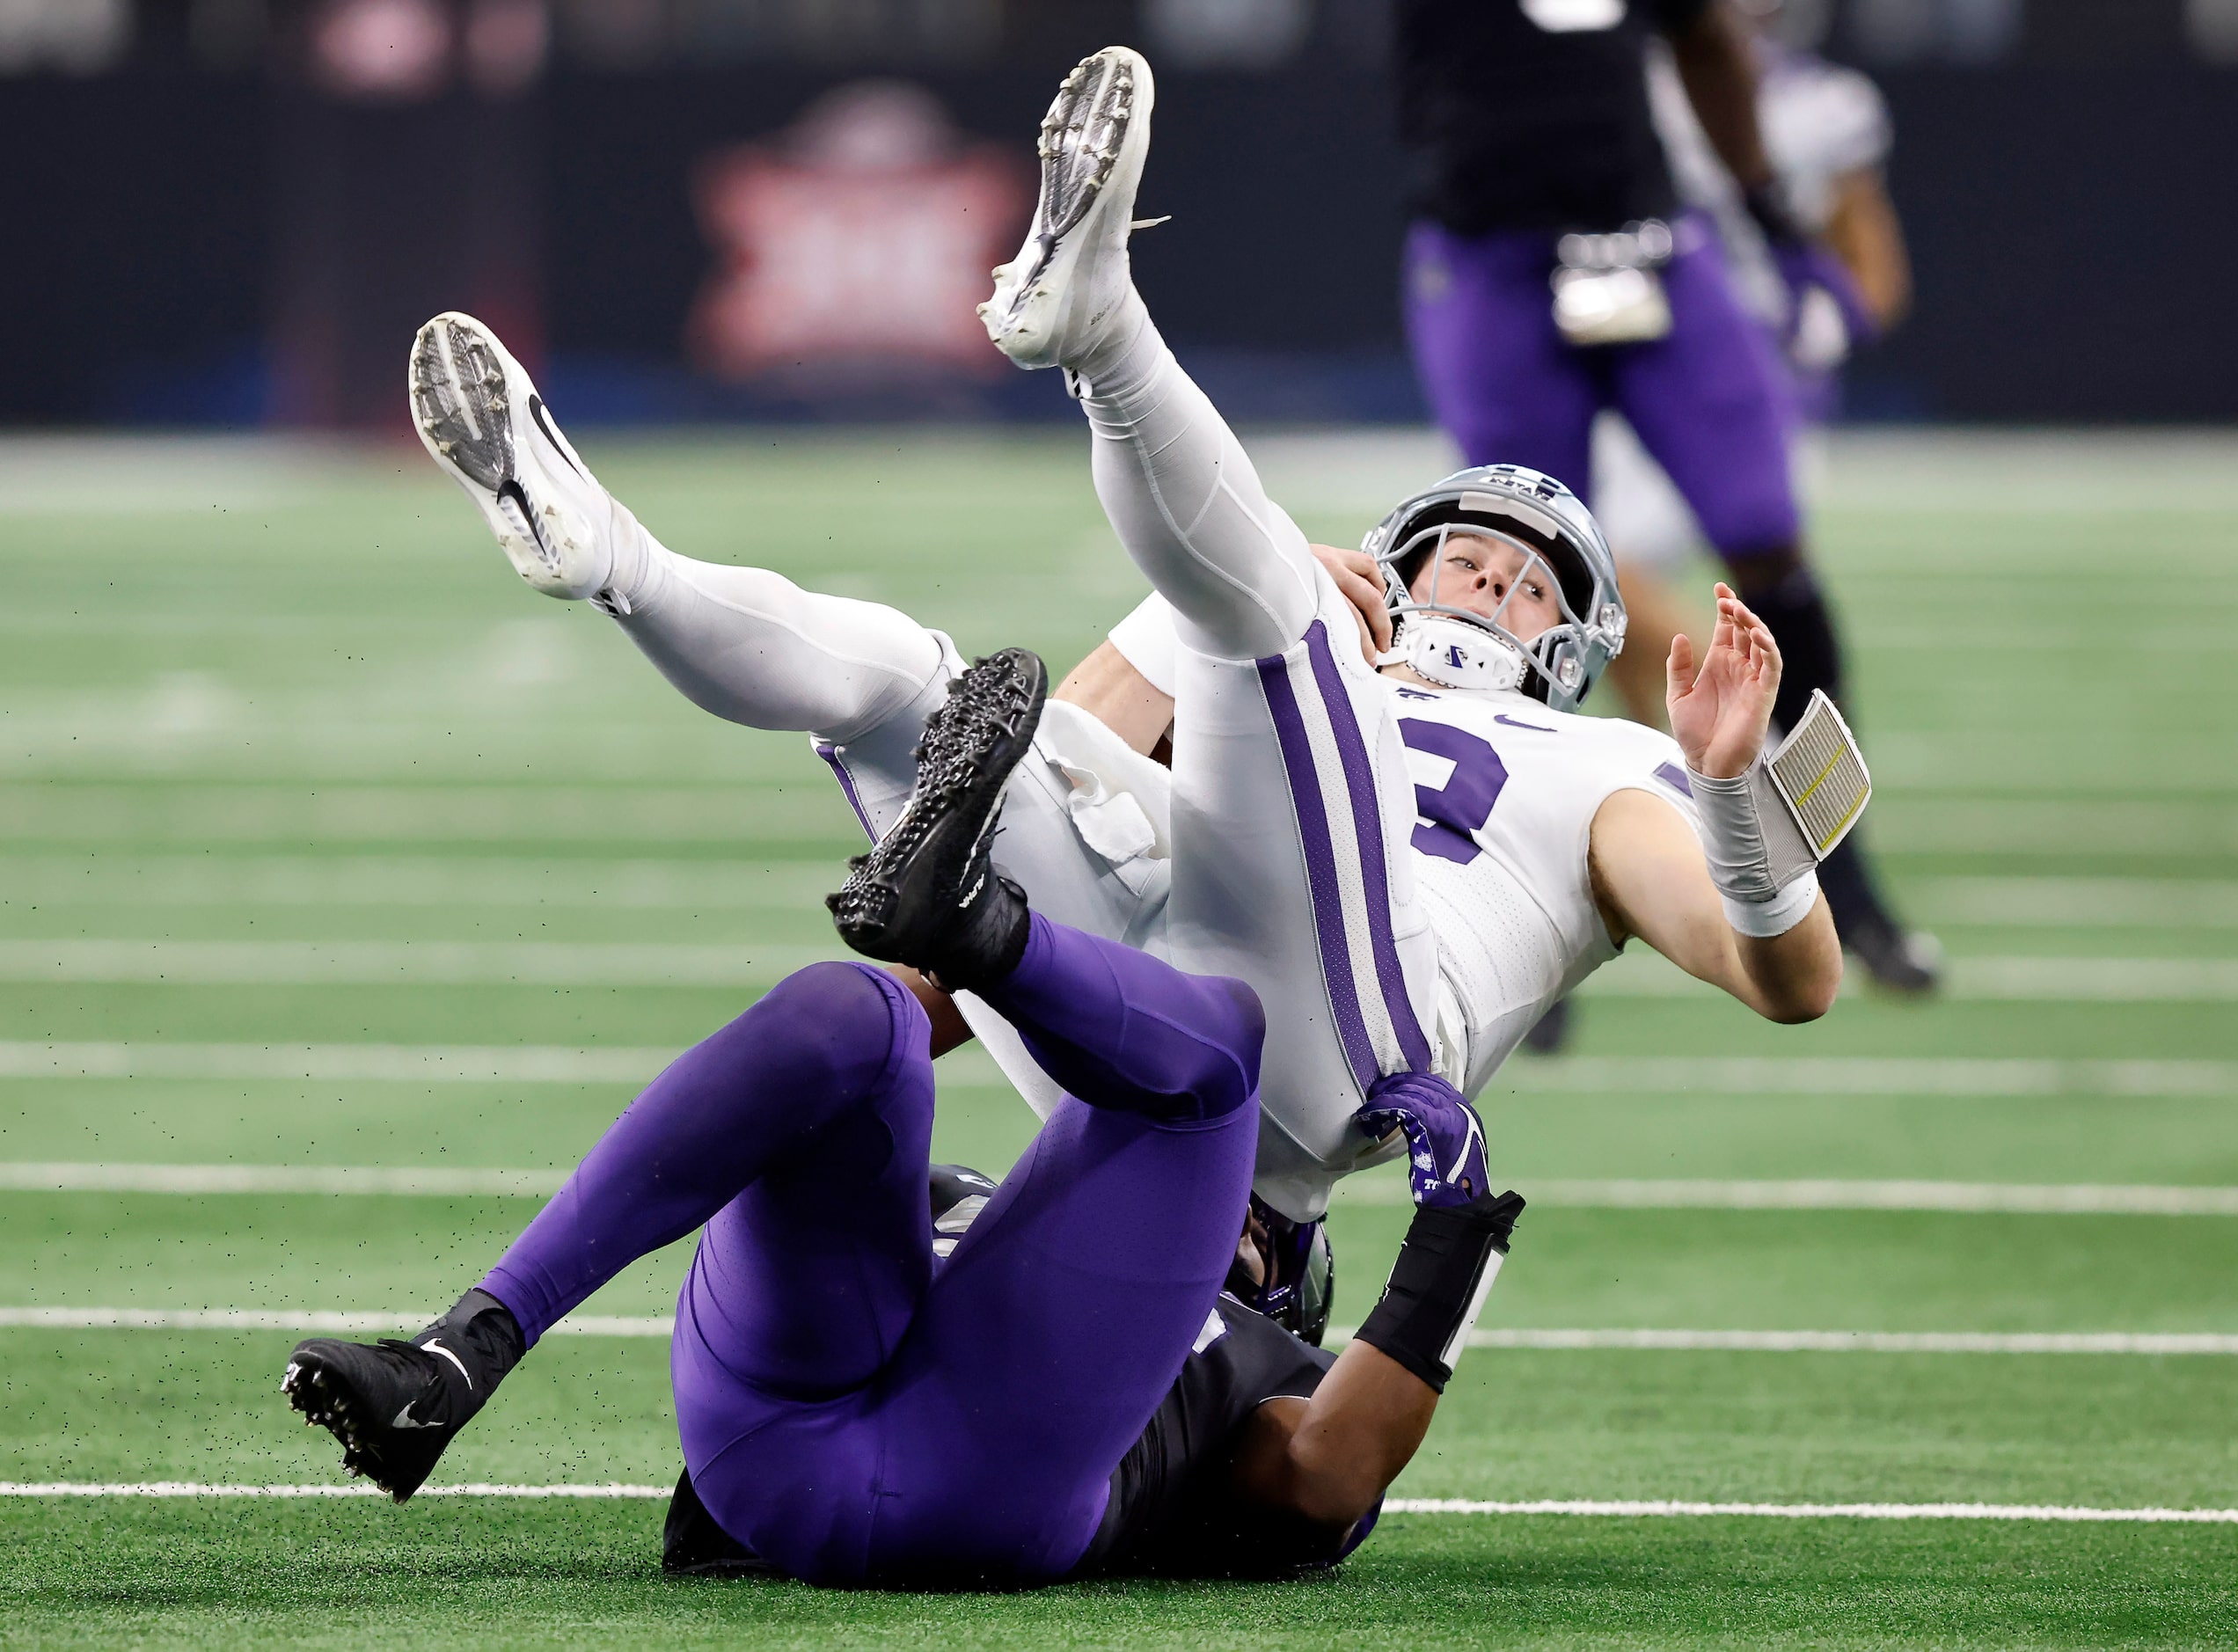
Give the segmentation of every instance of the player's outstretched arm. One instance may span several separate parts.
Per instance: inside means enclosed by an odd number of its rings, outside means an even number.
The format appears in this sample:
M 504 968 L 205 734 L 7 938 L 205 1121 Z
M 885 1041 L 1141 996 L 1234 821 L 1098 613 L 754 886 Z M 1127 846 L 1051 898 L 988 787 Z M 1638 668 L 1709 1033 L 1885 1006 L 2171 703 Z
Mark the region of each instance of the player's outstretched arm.
M 1833 209 L 1825 231 L 1828 243 L 1843 265 L 1879 329 L 1884 333 L 1897 325 L 1909 308 L 1912 296 L 1912 271 L 1902 227 L 1878 167 L 1869 167 L 1849 172 L 1834 180 Z
M 1774 173 L 1766 152 L 1758 116 L 1758 70 L 1747 25 L 1719 0 L 1711 0 L 1687 26 L 1669 33 L 1674 60 L 1689 101 L 1717 156 L 1745 191 L 1759 191 L 1772 183 Z
M 1311 1399 L 1277 1398 L 1262 1403 L 1242 1431 L 1233 1467 L 1237 1490 L 1254 1504 L 1292 1514 L 1315 1524 L 1348 1531 L 1367 1515 L 1421 1446 L 1440 1396 L 1428 1383 L 1381 1350 L 1357 1339 L 1347 1345 Z
M 1814 1020 L 1831 1008 L 1842 971 L 1840 947 L 1825 901 L 1812 883 L 1754 906 L 1733 901 L 1715 886 L 1702 842 L 1676 809 L 1647 792 L 1615 793 L 1597 811 L 1591 831 L 1591 863 L 1596 895 L 1613 939 L 1642 939 L 1694 976 L 1719 986 L 1769 1019 L 1788 1023 Z M 1780 679 L 1781 656 L 1767 628 L 1721 582 L 1715 628 L 1698 665 L 1690 638 L 1675 637 L 1668 663 L 1668 704 L 1673 732 L 1703 790 L 1745 775 L 1763 750 Z M 1809 903 L 1794 912 L 1796 894 Z
M 1380 1299 L 1310 1398 L 1271 1400 L 1260 1407 L 1243 1433 L 1234 1466 L 1237 1490 L 1248 1501 L 1345 1534 L 1372 1509 L 1418 1449 L 1504 1258 L 1525 1201 L 1513 1191 L 1493 1195 L 1481 1122 L 1458 1089 L 1432 1073 L 1403 1071 L 1378 1079 L 1355 1121 L 1371 1139 L 1403 1134 L 1415 1214 Z

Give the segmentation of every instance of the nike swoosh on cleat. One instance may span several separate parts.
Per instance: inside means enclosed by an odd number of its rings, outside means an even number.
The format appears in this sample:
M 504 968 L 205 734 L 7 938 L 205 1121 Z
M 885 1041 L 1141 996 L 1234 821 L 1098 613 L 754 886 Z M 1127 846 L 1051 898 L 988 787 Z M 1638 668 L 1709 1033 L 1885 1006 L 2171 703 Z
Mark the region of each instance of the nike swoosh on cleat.
M 411 1404 L 406 1404 L 399 1413 L 390 1426 L 398 1429 L 422 1429 L 438 1425 L 415 1421 L 411 1414 Z
M 501 504 L 510 503 L 519 522 L 549 570 L 556 574 L 560 567 L 560 559 L 548 544 L 523 489 L 516 479 L 508 477 L 499 488 L 497 497 Z
M 561 441 L 539 395 L 532 392 L 528 398 L 528 405 L 533 420 L 557 452 L 580 477 L 584 474 L 569 456 L 567 447 Z
M 420 1345 L 427 1351 L 435 1353 L 450 1361 L 467 1382 L 470 1391 L 474 1391 L 475 1386 L 471 1373 L 454 1352 L 442 1346 L 440 1341 L 431 1338 L 427 1343 Z

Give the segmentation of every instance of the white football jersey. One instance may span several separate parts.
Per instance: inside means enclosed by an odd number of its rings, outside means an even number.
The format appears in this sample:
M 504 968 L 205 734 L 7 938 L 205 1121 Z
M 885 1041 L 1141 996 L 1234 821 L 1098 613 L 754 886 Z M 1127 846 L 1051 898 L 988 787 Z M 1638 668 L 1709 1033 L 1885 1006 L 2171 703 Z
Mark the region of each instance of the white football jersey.
M 1439 981 L 1435 1035 L 1437 1071 L 1468 1095 L 1476 1094 L 1547 1009 L 1616 953 L 1593 900 L 1589 864 L 1591 824 L 1603 800 L 1621 789 L 1644 790 L 1673 804 L 1698 832 L 1682 751 L 1670 736 L 1635 722 L 1554 712 L 1522 693 L 1430 690 L 1387 676 L 1415 787 L 1414 869 L 1423 907 L 1436 934 Z M 1153 686 L 1170 696 L 1178 685 L 1172 610 L 1153 596 L 1113 630 L 1110 640 Z
M 1589 866 L 1591 825 L 1602 802 L 1617 791 L 1635 788 L 1664 798 L 1695 824 L 1683 754 L 1670 736 L 1634 722 L 1553 712 L 1520 694 L 1428 690 L 1393 683 L 1419 810 L 1413 835 L 1416 872 L 1437 935 L 1440 978 L 1437 1034 L 1439 1072 L 1470 1096 L 1479 1092 L 1544 1012 L 1616 953 L 1593 898 Z

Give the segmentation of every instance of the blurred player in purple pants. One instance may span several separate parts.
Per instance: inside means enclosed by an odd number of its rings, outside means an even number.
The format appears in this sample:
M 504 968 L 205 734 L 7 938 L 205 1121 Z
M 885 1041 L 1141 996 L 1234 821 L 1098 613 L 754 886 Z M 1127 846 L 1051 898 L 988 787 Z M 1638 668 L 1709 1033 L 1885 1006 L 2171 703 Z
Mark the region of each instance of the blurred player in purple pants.
M 1653 35 L 1667 38 L 1689 100 L 1790 286 L 1849 288 L 1778 190 L 1756 121 L 1756 70 L 1746 26 L 1718 0 L 1399 0 L 1397 31 L 1401 128 L 1408 152 L 1414 223 L 1407 243 L 1405 311 L 1417 369 L 1436 414 L 1471 464 L 1518 463 L 1564 480 L 1591 505 L 1592 424 L 1604 408 L 1620 412 L 1684 497 L 1742 597 L 1777 637 L 1787 667 L 1774 720 L 1792 727 L 1814 689 L 1840 697 L 1842 658 L 1832 616 L 1805 556 L 1789 456 L 1797 409 L 1773 341 L 1737 299 L 1715 233 L 1704 216 L 1681 213 L 1649 107 L 1644 61 Z M 1931 959 L 1908 947 L 1853 841 L 1821 866 L 1821 881 L 1844 940 L 1883 983 L 1916 991 L 1934 984 Z

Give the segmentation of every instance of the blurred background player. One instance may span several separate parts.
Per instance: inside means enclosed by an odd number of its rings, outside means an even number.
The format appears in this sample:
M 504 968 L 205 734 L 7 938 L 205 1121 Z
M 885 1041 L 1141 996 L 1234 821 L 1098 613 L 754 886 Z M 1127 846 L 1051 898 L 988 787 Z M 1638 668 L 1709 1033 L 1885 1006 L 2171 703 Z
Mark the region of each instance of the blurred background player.
M 1673 77 L 1797 312 L 1823 311 L 1810 291 L 1856 309 L 1851 287 L 1781 188 L 1759 124 L 1755 31 L 1723 0 L 1399 0 L 1395 36 L 1400 115 L 1414 220 L 1406 245 L 1404 309 L 1416 369 L 1434 412 L 1470 464 L 1516 463 L 1551 473 L 1591 499 L 1592 431 L 1603 409 L 1620 412 L 1676 488 L 1746 603 L 1769 624 L 1788 663 L 1776 720 L 1791 727 L 1813 689 L 1839 696 L 1842 656 L 1831 611 L 1806 558 L 1790 464 L 1795 397 L 1774 340 L 1742 300 L 1708 216 L 1683 214 L 1648 100 L 1647 58 L 1659 39 L 1668 48 Z M 1934 986 L 1933 951 L 1907 939 L 1882 902 L 1859 851 L 1849 844 L 1825 865 L 1825 888 L 1844 940 L 1879 983 L 1913 991 Z M 1559 1020 L 1535 1044 L 1559 1043 Z
M 1791 453 L 1802 493 L 1825 466 L 1825 427 L 1840 411 L 1840 370 L 1854 347 L 1876 340 L 1901 320 L 1911 301 L 1910 256 L 1883 173 L 1892 135 L 1885 100 L 1869 77 L 1804 49 L 1788 24 L 1786 0 L 1738 0 L 1757 28 L 1759 129 L 1785 202 L 1839 262 L 1835 284 L 1788 281 L 1692 107 L 1667 46 L 1650 44 L 1648 82 L 1650 106 L 1682 202 L 1713 217 L 1737 295 L 1773 337 L 1790 384 L 1797 420 Z M 1663 720 L 1661 651 L 1698 616 L 1677 588 L 1688 561 L 1707 546 L 1685 501 L 1618 412 L 1604 410 L 1594 428 L 1591 464 L 1595 508 L 1619 556 L 1632 644 L 1609 673 L 1629 716 L 1652 725 Z M 1898 970 L 1934 970 L 1938 951 L 1929 936 L 1895 935 Z M 1878 934 L 1851 942 L 1876 974 L 1891 938 Z

